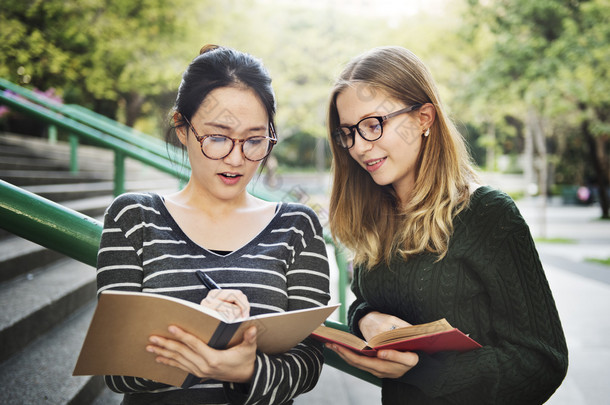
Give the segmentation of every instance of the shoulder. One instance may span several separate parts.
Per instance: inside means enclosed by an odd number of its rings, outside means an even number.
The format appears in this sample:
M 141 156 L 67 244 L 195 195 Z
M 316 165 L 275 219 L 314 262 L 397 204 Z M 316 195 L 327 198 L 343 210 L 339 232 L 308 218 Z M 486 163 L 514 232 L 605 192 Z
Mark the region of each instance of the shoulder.
M 517 206 L 512 198 L 507 193 L 489 186 L 481 186 L 474 191 L 471 196 L 468 211 L 472 215 L 481 221 L 490 225 L 496 223 L 503 223 L 505 227 L 509 223 L 523 225 L 525 222 Z
M 141 212 L 145 211 L 158 213 L 158 209 L 162 202 L 161 197 L 153 193 L 127 193 L 117 196 L 106 210 L 106 215 L 110 215 L 115 221 L 124 215 L 132 216 L 134 212 Z
M 278 214 L 281 219 L 287 223 L 291 223 L 300 227 L 307 225 L 311 227 L 314 233 L 322 233 L 322 227 L 318 216 L 312 208 L 303 204 L 291 202 L 287 203 L 283 202 L 281 206 Z
M 489 186 L 480 186 L 471 194 L 470 203 L 470 207 L 476 207 L 487 208 L 491 210 L 500 209 L 504 209 L 508 207 L 516 207 L 513 199 L 509 195 L 502 191 Z

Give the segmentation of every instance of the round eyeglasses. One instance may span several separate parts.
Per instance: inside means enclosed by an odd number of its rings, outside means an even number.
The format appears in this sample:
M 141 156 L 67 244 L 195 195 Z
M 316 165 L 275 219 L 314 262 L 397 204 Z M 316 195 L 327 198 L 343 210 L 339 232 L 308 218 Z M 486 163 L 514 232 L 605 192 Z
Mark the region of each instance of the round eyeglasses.
M 233 150 L 235 143 L 241 143 L 241 148 L 244 158 L 250 161 L 260 161 L 267 157 L 271 151 L 273 147 L 277 142 L 277 137 L 271 123 L 269 124 L 270 128 L 269 132 L 271 136 L 255 136 L 244 139 L 237 139 L 218 134 L 203 135 L 199 135 L 192 124 L 185 118 L 186 121 L 194 133 L 197 140 L 200 144 L 202 153 L 208 158 L 214 160 L 219 160 L 228 156 Z
M 422 106 L 422 104 L 415 104 L 415 105 L 393 112 L 384 116 L 373 116 L 364 118 L 356 124 L 351 126 L 343 125 L 336 128 L 333 134 L 333 137 L 338 145 L 346 149 L 350 149 L 355 144 L 355 134 L 356 130 L 361 137 L 365 140 L 371 142 L 378 140 L 383 135 L 383 122 L 395 116 L 416 110 Z

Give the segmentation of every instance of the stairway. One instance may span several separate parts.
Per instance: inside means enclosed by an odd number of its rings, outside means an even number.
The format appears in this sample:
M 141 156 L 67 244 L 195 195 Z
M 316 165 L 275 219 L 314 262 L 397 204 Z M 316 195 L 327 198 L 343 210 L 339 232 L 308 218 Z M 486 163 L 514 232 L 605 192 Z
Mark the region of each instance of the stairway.
M 122 397 L 106 389 L 101 377 L 73 377 L 72 372 L 96 303 L 95 269 L 5 231 L 0 223 L 0 348 L 0 405 L 43 404 L 92 404 L 96 405 L 119 404 Z M 113 152 L 81 144 L 78 150 L 79 173 L 75 174 L 69 172 L 69 145 L 64 142 L 50 143 L 44 139 L 12 134 L 0 133 L 0 179 L 20 187 L 101 221 L 104 210 L 113 199 Z M 127 159 L 125 170 L 127 179 L 125 186 L 128 191 L 155 191 L 161 193 L 178 190 L 178 181 L 162 172 Z

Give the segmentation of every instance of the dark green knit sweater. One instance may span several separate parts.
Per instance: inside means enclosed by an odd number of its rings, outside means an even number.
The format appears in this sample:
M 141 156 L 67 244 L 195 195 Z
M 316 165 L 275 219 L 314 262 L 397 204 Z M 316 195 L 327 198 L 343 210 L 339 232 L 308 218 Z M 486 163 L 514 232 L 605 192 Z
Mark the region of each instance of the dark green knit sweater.
M 371 271 L 355 268 L 352 288 L 357 298 L 349 309 L 349 321 L 353 331 L 360 335 L 357 322 L 369 311 L 375 310 L 396 316 L 412 324 L 419 324 L 444 318 L 484 346 L 468 353 L 444 352 L 430 356 L 421 353 L 418 365 L 399 379 L 383 380 L 382 404 L 541 404 L 555 391 L 565 376 L 568 363 L 566 342 L 553 298 L 528 227 L 511 198 L 501 192 L 488 187 L 481 187 L 474 192 L 469 207 L 456 217 L 447 256 L 437 263 L 435 255 L 421 254 L 406 261 L 396 258 L 390 266 L 380 265 Z

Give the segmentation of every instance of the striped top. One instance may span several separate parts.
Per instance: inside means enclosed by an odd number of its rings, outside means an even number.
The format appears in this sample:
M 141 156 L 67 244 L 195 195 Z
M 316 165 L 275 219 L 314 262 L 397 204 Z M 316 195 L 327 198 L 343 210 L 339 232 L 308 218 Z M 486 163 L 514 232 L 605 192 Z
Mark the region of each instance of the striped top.
M 207 291 L 194 272 L 203 268 L 221 288 L 241 290 L 248 298 L 251 307 L 250 315 L 294 310 L 326 305 L 329 299 L 329 269 L 322 229 L 315 212 L 302 204 L 280 203 L 274 217 L 260 233 L 239 249 L 224 255 L 213 252 L 197 244 L 185 235 L 169 213 L 161 197 L 151 193 L 129 193 L 118 196 L 106 211 L 97 264 L 98 295 L 105 290 L 139 291 L 167 295 L 198 303 L 203 299 Z M 319 376 L 323 360 L 321 343 L 308 338 L 288 352 L 280 355 L 266 355 L 257 351 L 254 375 L 251 384 L 224 383 L 212 380 L 184 389 L 163 384 L 140 378 L 121 376 L 106 376 L 106 384 L 115 392 L 125 393 L 124 404 L 172 403 L 189 404 L 276 404 L 291 403 L 294 397 L 313 388 Z

